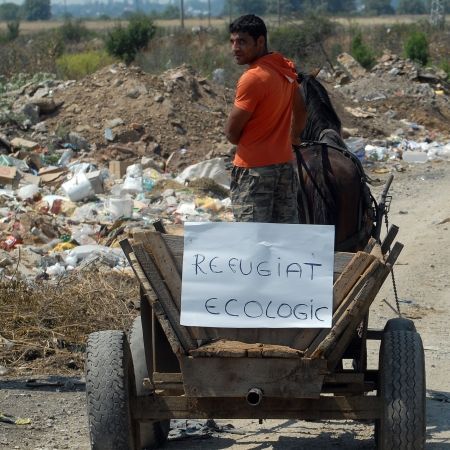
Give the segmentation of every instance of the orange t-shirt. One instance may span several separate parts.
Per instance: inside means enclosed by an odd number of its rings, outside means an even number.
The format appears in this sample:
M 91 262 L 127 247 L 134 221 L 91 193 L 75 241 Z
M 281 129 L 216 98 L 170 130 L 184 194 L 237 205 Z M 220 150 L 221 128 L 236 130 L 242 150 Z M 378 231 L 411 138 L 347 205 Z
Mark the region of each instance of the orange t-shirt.
M 294 91 L 298 86 L 293 64 L 278 53 L 271 53 L 260 58 L 247 69 L 238 81 L 234 106 L 253 114 L 245 126 L 240 137 L 234 161 L 234 165 L 241 167 L 257 167 L 287 162 L 293 160 L 293 155 L 290 134 Z

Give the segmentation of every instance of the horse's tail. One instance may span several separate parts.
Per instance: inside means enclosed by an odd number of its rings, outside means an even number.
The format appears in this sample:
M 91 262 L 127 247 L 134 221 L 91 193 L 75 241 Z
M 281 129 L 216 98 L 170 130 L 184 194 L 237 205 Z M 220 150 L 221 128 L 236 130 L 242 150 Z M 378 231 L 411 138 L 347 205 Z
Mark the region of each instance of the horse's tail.
M 328 155 L 328 150 L 326 144 L 322 144 L 311 149 L 312 153 L 307 166 L 303 168 L 303 172 L 306 172 L 304 187 L 309 206 L 309 222 L 313 224 L 320 224 L 329 225 L 337 223 L 338 208 L 336 190 L 332 188 L 332 181 L 329 176 L 330 170 L 330 165 Z

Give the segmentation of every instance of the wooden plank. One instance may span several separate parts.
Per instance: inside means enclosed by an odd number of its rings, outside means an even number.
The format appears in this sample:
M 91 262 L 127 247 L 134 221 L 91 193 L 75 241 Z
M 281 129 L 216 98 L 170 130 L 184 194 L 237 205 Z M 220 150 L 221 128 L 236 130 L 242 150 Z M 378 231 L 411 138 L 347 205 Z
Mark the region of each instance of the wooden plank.
M 376 243 L 373 247 L 370 253 L 372 255 L 379 259 L 382 262 L 384 262 L 385 258 L 382 252 L 380 244 Z
M 162 278 L 168 289 L 177 309 L 179 314 L 181 310 L 181 268 L 178 267 L 171 253 L 162 237 L 161 233 L 148 231 L 135 232 L 133 236 L 134 241 L 142 243 L 145 249 L 151 256 Z M 215 337 L 214 333 L 208 332 L 208 328 L 188 327 L 191 338 L 199 340 L 209 340 Z M 158 226 L 159 229 L 164 229 L 164 227 Z
M 370 253 L 374 246 L 377 242 L 377 240 L 375 238 L 371 237 L 363 250 L 364 252 L 369 253 Z
M 383 336 L 384 330 L 378 329 L 368 329 L 367 332 L 367 339 L 370 340 L 381 340 Z
M 176 419 L 206 419 L 210 418 L 223 419 L 286 419 L 309 420 L 337 420 L 344 419 L 353 420 L 360 419 L 373 420 L 381 417 L 382 399 L 376 396 L 325 396 L 317 399 L 291 398 L 274 398 L 264 397 L 260 405 L 256 407 L 248 405 L 243 398 L 190 398 L 186 396 L 164 397 L 154 395 L 137 398 L 133 408 L 133 415 L 136 420 L 159 420 L 171 418 Z
M 391 250 L 387 259 L 386 260 L 386 264 L 391 266 L 389 267 L 393 267 L 404 246 L 404 245 L 399 242 L 396 242 Z
M 381 286 L 389 273 L 389 268 L 383 265 L 380 265 L 379 270 L 379 275 L 373 277 L 366 286 L 362 289 L 359 301 L 355 301 L 354 306 L 346 316 L 347 326 L 341 337 L 330 345 L 325 351 L 325 355 L 328 359 L 328 366 L 332 371 L 336 367 L 349 344 L 356 331 L 356 328 L 360 322 L 362 317 L 366 315 Z
M 176 306 L 179 312 L 181 309 L 181 272 L 179 272 L 177 268 L 170 252 L 161 236 L 159 232 L 146 231 L 142 232 L 134 233 L 134 241 L 142 243 L 147 252 L 153 255 L 153 259 L 162 277 L 168 288 Z
M 189 333 L 188 329 L 185 327 L 180 325 L 180 314 L 176 307 L 166 286 L 162 280 L 156 267 L 152 259 L 145 249 L 143 244 L 133 244 L 132 246 L 134 254 L 140 265 L 145 276 L 145 277 L 158 297 L 158 303 L 160 303 L 164 312 L 167 316 L 169 321 L 179 340 L 183 348 L 188 351 L 197 347 Z
M 154 228 L 157 232 L 164 233 L 166 233 L 166 230 L 161 219 L 159 219 L 152 223 Z
M 347 373 L 333 373 L 325 376 L 324 380 L 324 384 L 354 384 L 358 383 L 362 384 L 364 381 L 364 373 Z
M 183 383 L 183 378 L 182 373 L 171 373 L 157 372 L 153 372 L 153 381 L 154 383 L 158 382 L 177 383 Z
M 182 287 L 181 273 L 165 241 L 159 232 L 146 231 L 142 232 L 136 232 L 134 235 L 134 240 L 143 244 L 146 251 L 153 256 L 152 258 L 163 280 L 168 288 L 172 298 L 179 312 L 181 311 L 181 285 Z M 189 327 L 189 332 L 192 337 L 197 340 L 206 341 L 217 338 L 217 334 L 214 329 L 210 329 L 205 327 Z
M 235 341 L 221 339 L 221 340 L 211 343 L 203 345 L 200 347 L 189 352 L 190 355 L 196 357 L 232 357 L 236 358 L 240 357 L 257 358 L 298 358 L 302 357 L 303 353 L 287 346 L 256 343 L 246 343 Z
M 334 313 L 333 318 L 333 327 L 330 329 L 325 329 L 320 332 L 308 348 L 305 354 L 308 356 L 320 357 L 321 355 L 322 348 L 326 348 L 332 340 L 336 339 L 343 330 L 342 329 L 346 320 L 345 315 L 350 307 L 366 284 L 370 281 L 371 277 L 377 274 L 378 267 L 382 265 L 379 260 L 375 259 L 354 286 L 350 292 Z
M 318 358 L 329 355 L 332 349 L 336 350 L 336 343 L 344 341 L 339 337 L 344 333 L 346 337 L 345 342 L 338 348 L 343 350 L 339 357 L 340 359 L 344 351 L 356 331 L 356 327 L 360 323 L 383 281 L 387 270 L 385 266 L 377 261 L 374 261 L 371 266 L 372 269 L 369 276 L 360 281 L 364 282 L 363 286 L 356 290 L 351 302 L 326 337 L 311 354 L 311 358 Z M 334 360 L 338 357 L 336 352 L 333 356 Z M 363 307 L 367 304 L 367 308 Z M 352 327 L 349 326 L 351 323 Z
M 186 350 L 182 345 L 175 332 L 171 324 L 167 318 L 160 304 L 152 295 L 153 291 L 146 278 L 133 252 L 128 255 L 133 271 L 140 282 L 148 301 L 150 302 L 153 312 L 157 317 L 173 351 L 178 356 L 187 352 Z
M 364 384 L 364 373 L 344 372 L 342 373 L 333 373 L 325 375 L 323 383 L 325 385 L 334 385 L 357 384 Z M 165 389 L 169 386 L 173 389 L 176 385 L 183 386 L 183 377 L 182 373 L 174 373 L 154 372 L 152 379 L 156 388 Z
M 399 227 L 393 224 L 389 227 L 389 228 L 388 232 L 383 241 L 381 245 L 381 249 L 383 254 L 386 254 L 390 248 L 390 247 L 398 233 L 399 229 Z
M 336 311 L 337 307 L 341 304 L 343 300 L 356 282 L 361 276 L 375 257 L 363 252 L 359 252 L 355 254 L 350 253 L 346 255 L 352 255 L 352 258 L 346 266 L 339 277 L 334 284 L 333 291 L 333 311 Z M 320 340 L 324 338 L 328 332 L 328 329 L 311 328 L 299 331 L 295 338 L 289 345 L 293 347 L 302 350 L 307 349 L 320 333 Z M 332 320 L 335 320 L 334 315 Z
M 202 397 L 245 397 L 250 389 L 256 387 L 260 388 L 266 396 L 282 397 L 313 398 L 320 396 L 324 376 L 327 372 L 325 360 L 318 359 L 314 360 L 302 358 L 213 358 L 184 357 L 180 359 L 181 370 L 183 374 L 185 392 L 187 396 Z
M 343 300 L 348 294 L 354 285 L 364 273 L 370 264 L 375 258 L 374 256 L 363 252 L 357 252 L 350 262 L 345 268 L 338 279 L 334 284 L 333 289 L 333 312 L 339 307 Z
M 335 252 L 334 257 L 334 273 L 337 274 L 341 274 L 342 272 L 348 265 L 351 262 L 355 255 L 355 253 L 345 252 Z
M 145 295 L 150 303 L 157 300 L 157 297 L 151 286 L 147 281 L 145 276 L 141 276 L 142 280 L 135 271 L 136 267 L 140 268 L 139 263 L 137 266 L 133 266 L 137 261 L 130 243 L 128 239 L 122 239 L 119 243 L 126 257 L 136 276 L 140 282 L 143 288 L 145 284 Z M 132 255 L 132 257 L 129 256 Z

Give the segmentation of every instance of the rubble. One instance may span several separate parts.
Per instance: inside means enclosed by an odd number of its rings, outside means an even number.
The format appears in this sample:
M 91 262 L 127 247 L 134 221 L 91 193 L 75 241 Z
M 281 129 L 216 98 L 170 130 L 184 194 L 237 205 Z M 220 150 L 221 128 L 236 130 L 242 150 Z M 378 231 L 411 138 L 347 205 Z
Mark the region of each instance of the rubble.
M 234 93 L 223 85 L 223 71 L 215 71 L 214 82 L 200 77 L 188 65 L 167 71 L 159 76 L 146 74 L 138 68 L 115 63 L 79 81 L 64 82 L 47 75 L 12 80 L 0 99 L 0 276 L 7 279 L 20 276 L 29 280 L 58 279 L 95 261 L 109 269 L 122 270 L 127 265 L 117 242 L 138 227 L 147 227 L 161 218 L 167 226 L 187 221 L 232 221 L 229 194 L 229 172 L 234 149 L 225 139 L 223 128 Z M 407 169 L 408 165 L 450 158 L 449 104 L 448 85 L 439 71 L 420 67 L 386 51 L 371 72 L 364 71 L 348 54 L 338 58 L 344 69 L 320 75 L 345 126 L 344 135 L 349 149 L 358 156 L 369 172 L 379 173 Z

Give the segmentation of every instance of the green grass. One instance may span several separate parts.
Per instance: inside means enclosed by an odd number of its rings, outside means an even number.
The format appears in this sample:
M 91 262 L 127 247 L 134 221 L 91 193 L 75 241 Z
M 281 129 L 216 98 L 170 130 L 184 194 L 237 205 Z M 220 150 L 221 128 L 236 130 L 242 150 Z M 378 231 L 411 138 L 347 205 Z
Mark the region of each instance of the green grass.
M 116 59 L 110 56 L 104 51 L 88 51 L 74 54 L 64 54 L 56 60 L 56 64 L 59 75 L 66 79 L 80 79 L 87 75 L 91 74 L 105 66 L 116 62 Z

